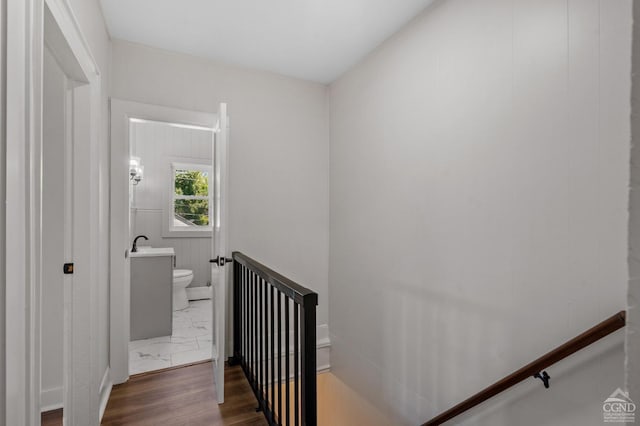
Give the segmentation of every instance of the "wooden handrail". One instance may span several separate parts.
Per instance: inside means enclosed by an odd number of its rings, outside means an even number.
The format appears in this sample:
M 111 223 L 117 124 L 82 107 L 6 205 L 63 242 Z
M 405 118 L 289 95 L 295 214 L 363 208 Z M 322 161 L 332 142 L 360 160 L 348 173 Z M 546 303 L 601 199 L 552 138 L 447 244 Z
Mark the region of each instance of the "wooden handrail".
M 621 311 L 537 359 L 474 395 L 425 423 L 421 426 L 433 426 L 440 425 L 487 400 L 513 386 L 541 372 L 546 368 L 625 326 L 626 322 L 626 311 Z

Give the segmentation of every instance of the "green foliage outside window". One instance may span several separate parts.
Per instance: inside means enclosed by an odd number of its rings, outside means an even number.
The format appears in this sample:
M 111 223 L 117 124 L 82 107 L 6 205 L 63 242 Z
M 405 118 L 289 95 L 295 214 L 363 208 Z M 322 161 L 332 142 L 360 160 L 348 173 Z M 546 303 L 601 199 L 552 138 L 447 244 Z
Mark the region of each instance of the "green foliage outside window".
M 191 170 L 175 170 L 175 197 L 174 212 L 176 219 L 193 226 L 209 226 L 209 176 L 207 172 Z

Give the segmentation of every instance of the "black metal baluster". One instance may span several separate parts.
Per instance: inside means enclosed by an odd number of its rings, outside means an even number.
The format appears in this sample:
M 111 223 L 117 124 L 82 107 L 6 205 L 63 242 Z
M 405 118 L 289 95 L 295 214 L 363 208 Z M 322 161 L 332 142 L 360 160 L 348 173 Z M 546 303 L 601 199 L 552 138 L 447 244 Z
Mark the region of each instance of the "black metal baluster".
M 233 350 L 231 359 L 229 361 L 229 365 L 235 365 L 239 363 L 240 359 L 241 345 L 240 340 L 241 332 L 240 328 L 241 318 L 240 306 L 241 302 L 241 291 L 239 271 L 239 266 L 237 262 L 233 262 L 233 267 L 233 325 L 232 323 L 233 331 Z
M 262 362 L 261 366 L 262 380 L 263 385 L 261 390 L 262 392 L 263 401 L 266 408 L 266 390 L 268 387 L 268 383 L 266 373 L 266 364 L 268 363 L 268 359 L 266 354 L 267 344 L 265 340 L 267 335 L 266 330 L 267 330 L 268 308 L 267 306 L 268 302 L 268 290 L 266 286 L 266 282 L 263 280 L 261 280 L 262 284 L 262 288 L 264 292 L 264 302 L 262 310 L 262 321 L 261 340 Z
M 247 269 L 245 266 L 244 271 L 243 285 L 244 293 L 244 298 L 243 302 L 244 308 L 244 322 L 242 336 L 242 363 L 246 372 L 247 367 L 247 358 L 249 355 L 249 294 L 249 287 L 247 284 Z
M 240 282 L 240 317 L 239 331 L 240 339 L 240 363 L 242 364 L 244 361 L 244 356 L 245 348 L 243 339 L 244 337 L 243 329 L 245 312 L 244 305 L 245 291 L 244 287 L 244 283 L 242 280 L 242 266 L 236 262 L 236 264 L 238 267 L 238 271 Z
M 254 344 L 253 349 L 254 353 L 253 357 L 254 361 L 253 370 L 255 385 L 254 389 L 257 391 L 258 387 L 258 377 L 257 373 L 258 365 L 258 315 L 258 293 L 257 278 L 257 274 L 253 273 L 253 278 L 254 304 L 254 319 L 253 323 L 254 333 Z
M 254 326 L 253 328 L 255 311 L 254 309 L 255 303 L 254 297 L 253 278 L 253 271 L 250 269 L 248 269 L 248 275 L 249 303 L 249 320 L 248 325 L 249 333 L 249 340 L 248 344 L 249 348 L 249 364 L 248 368 L 250 379 L 251 384 L 254 385 Z
M 285 424 L 288 426 L 290 425 L 290 375 L 289 369 L 290 365 L 289 354 L 290 353 L 289 346 L 289 332 L 290 334 L 289 325 L 289 299 L 285 297 L 285 309 L 284 313 L 285 317 L 285 325 L 284 329 L 285 335 L 285 383 L 286 387 L 285 398 L 285 416 L 286 420 Z
M 240 331 L 239 330 L 240 340 L 240 365 L 243 366 L 244 362 L 244 313 L 245 315 L 244 306 L 244 294 L 243 266 L 236 262 L 235 264 L 237 268 L 240 288 L 240 299 L 239 303 L 240 307 L 240 321 L 239 325 Z
M 302 381 L 301 392 L 302 408 L 301 412 L 302 418 L 302 423 L 306 426 L 316 426 L 317 422 L 317 401 L 316 358 L 316 318 L 317 294 L 314 293 L 303 296 L 302 310 L 301 339 L 302 353 L 303 357 L 301 365 L 301 373 Z
M 262 307 L 262 292 L 264 284 L 261 277 L 258 277 L 258 286 L 260 289 L 260 302 L 258 306 L 259 311 L 258 320 L 258 327 L 260 339 L 258 342 L 258 358 L 259 362 L 258 367 L 258 380 L 260 384 L 258 391 L 260 394 L 260 407 L 263 407 L 262 403 L 264 399 L 264 380 L 261 378 L 264 374 L 264 359 L 262 349 L 263 349 L 264 331 L 264 310 Z
M 300 417 L 299 402 L 300 395 L 299 394 L 299 379 L 298 375 L 299 369 L 299 311 L 298 304 L 294 303 L 293 309 L 294 331 L 294 418 L 295 426 L 299 426 Z
M 247 328 L 246 330 L 247 322 L 247 284 L 244 273 L 245 268 L 246 267 L 242 266 L 242 327 L 242 364 L 244 370 L 247 364 L 246 360 L 247 358 Z
M 256 369 L 257 361 L 257 329 L 256 325 L 257 319 L 257 291 L 255 283 L 255 274 L 253 271 L 251 275 L 252 299 L 253 304 L 252 309 L 252 320 L 251 324 L 252 330 L 252 365 L 251 370 L 254 386 L 254 390 L 257 383 Z
M 270 313 L 271 317 L 270 326 L 270 341 L 271 351 L 270 355 L 271 359 L 271 422 L 273 425 L 275 422 L 275 404 L 274 406 L 275 398 L 275 320 L 274 322 L 275 316 L 274 314 L 275 308 L 274 287 L 270 287 L 271 301 L 271 306 Z
M 253 277 L 253 273 L 249 268 L 248 275 L 248 281 L 250 298 L 249 303 L 250 303 L 249 310 L 250 314 L 249 319 L 249 367 L 250 381 L 253 387 L 254 383 L 253 372 L 254 352 L 253 354 L 254 342 L 254 331 L 253 327 L 254 315 L 254 304 Z
M 278 387 L 278 412 L 278 424 L 282 425 L 282 315 L 281 298 L 281 294 L 279 290 L 277 293 L 278 297 L 277 301 L 278 321 Z
M 269 387 L 268 378 L 268 340 L 269 296 L 268 284 L 263 278 L 262 282 L 264 293 L 263 319 L 262 338 L 263 361 L 262 368 L 262 379 L 263 385 L 262 389 L 263 401 L 263 410 L 266 416 L 268 412 L 268 391 Z
M 237 363 L 241 363 L 242 357 L 242 290 L 241 269 L 241 265 L 234 261 L 234 295 L 235 299 L 234 322 L 234 352 Z
M 249 289 L 247 277 L 247 268 L 245 267 L 244 277 L 245 297 L 244 303 L 245 307 L 245 313 L 244 336 L 244 360 L 245 372 L 248 367 L 249 351 L 248 347 L 249 343 L 249 326 L 248 328 L 250 311 L 249 306 Z
M 258 404 L 260 407 L 260 400 L 262 399 L 262 395 L 260 395 L 260 388 L 262 385 L 262 377 L 261 373 L 262 369 L 262 353 L 260 352 L 260 348 L 262 345 L 262 280 L 259 275 L 256 275 L 256 292 L 258 296 L 258 311 L 257 309 L 258 316 L 256 320 L 256 326 L 258 339 L 256 347 L 257 351 L 256 362 L 256 384 L 258 385 L 256 389 L 256 393 L 258 394 Z
M 245 373 L 246 373 L 248 366 L 248 352 L 249 332 L 248 328 L 249 320 L 249 291 L 247 279 L 247 268 L 243 266 L 243 272 L 244 296 L 244 304 L 245 308 L 244 317 L 244 346 L 243 344 L 244 356 L 243 362 Z
M 260 379 L 259 374 L 260 366 L 259 351 L 260 331 L 259 324 L 260 318 L 259 314 L 260 310 L 260 303 L 259 280 L 259 276 L 256 274 L 254 274 L 254 282 L 256 295 L 255 318 L 255 324 L 254 324 L 256 332 L 255 335 L 255 359 L 254 372 L 256 384 L 256 393 L 259 394 Z
M 246 355 L 246 341 L 245 343 L 246 335 L 245 331 L 246 317 L 246 288 L 244 280 L 244 275 L 241 275 L 242 297 L 242 302 L 241 300 L 242 308 L 242 316 L 241 339 L 241 346 L 242 350 L 241 359 L 241 364 L 244 368 L 245 363 Z M 241 264 L 241 274 L 243 274 L 242 270 L 245 268 Z

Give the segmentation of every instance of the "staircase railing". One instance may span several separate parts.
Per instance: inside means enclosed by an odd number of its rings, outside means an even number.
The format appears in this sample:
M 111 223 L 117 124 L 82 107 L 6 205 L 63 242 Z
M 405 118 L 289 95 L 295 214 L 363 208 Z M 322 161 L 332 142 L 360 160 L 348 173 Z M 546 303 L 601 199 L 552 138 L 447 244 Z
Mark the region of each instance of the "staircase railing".
M 234 354 L 229 363 L 241 365 L 258 401 L 258 409 L 262 411 L 270 425 L 290 425 L 315 426 L 317 422 L 316 339 L 316 307 L 319 299 L 316 293 L 296 283 L 240 252 L 234 252 L 234 286 L 233 290 L 234 310 Z
M 426 422 L 421 426 L 436 426 L 444 423 L 528 378 L 534 377 L 542 380 L 545 387 L 549 387 L 549 376 L 543 370 L 548 367 L 601 339 L 626 325 L 626 311 L 621 311 L 616 314 L 530 363 L 446 411 Z

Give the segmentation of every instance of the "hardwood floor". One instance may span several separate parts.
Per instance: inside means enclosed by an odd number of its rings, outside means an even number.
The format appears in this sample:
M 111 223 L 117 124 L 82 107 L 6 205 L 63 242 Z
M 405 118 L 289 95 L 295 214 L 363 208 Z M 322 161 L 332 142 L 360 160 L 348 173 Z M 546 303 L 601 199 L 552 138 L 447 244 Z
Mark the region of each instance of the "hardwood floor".
M 246 425 L 267 425 L 261 412 L 255 412 L 256 400 L 240 366 L 226 368 L 225 393 L 225 404 L 217 405 L 213 383 L 211 362 L 207 362 L 190 366 L 157 372 L 152 372 L 132 377 L 128 382 L 114 387 L 103 418 L 102 425 L 114 426 L 119 425 L 189 426 Z
M 263 425 L 267 424 L 261 412 L 255 412 L 256 400 L 242 371 L 239 366 L 226 369 L 225 403 L 221 406 L 216 403 L 210 362 L 133 376 L 127 383 L 114 387 L 101 425 L 166 426 L 218 426 Z M 331 373 L 318 374 L 318 426 L 351 426 L 356 425 L 379 426 L 391 426 L 396 424 L 389 420 L 383 412 L 355 392 Z M 43 414 L 42 426 L 62 426 L 62 409 Z
M 49 411 L 41 414 L 41 426 L 62 426 L 63 420 L 63 409 L 58 409 L 56 410 Z

